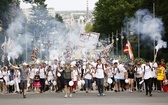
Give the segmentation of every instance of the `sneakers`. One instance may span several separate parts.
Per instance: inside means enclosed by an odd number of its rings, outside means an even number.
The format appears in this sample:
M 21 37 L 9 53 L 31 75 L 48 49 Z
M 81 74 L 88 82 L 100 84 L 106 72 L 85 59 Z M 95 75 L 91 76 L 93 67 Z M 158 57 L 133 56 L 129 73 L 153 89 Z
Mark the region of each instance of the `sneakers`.
M 105 93 L 102 93 L 101 96 L 105 96 Z
M 68 96 L 67 93 L 64 97 L 65 98 L 69 97 Z
M 67 93 L 64 97 L 64 98 L 68 98 L 68 97 Z M 69 97 L 72 98 L 72 94 L 70 94 Z
M 97 96 L 105 96 L 105 93 L 101 93 L 103 94 L 97 94 Z
M 72 94 L 70 94 L 70 98 L 72 98 Z
M 23 95 L 23 98 L 26 98 L 26 95 Z

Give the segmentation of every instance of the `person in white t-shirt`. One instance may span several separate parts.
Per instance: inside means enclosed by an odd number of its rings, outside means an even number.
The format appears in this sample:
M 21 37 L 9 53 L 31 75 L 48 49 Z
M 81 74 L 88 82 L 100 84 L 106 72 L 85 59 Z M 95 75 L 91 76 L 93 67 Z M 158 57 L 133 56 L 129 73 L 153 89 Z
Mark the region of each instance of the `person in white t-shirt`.
M 45 86 L 46 72 L 46 68 L 44 64 L 41 64 L 40 68 L 39 69 L 40 82 L 41 86 L 40 89 L 40 93 L 45 92 Z
M 142 92 L 142 84 L 139 84 L 140 81 L 142 81 L 143 71 L 143 67 L 141 66 L 141 62 L 138 62 L 135 68 L 135 72 L 136 80 L 137 88 L 139 92 Z
M 16 93 L 20 92 L 19 84 L 20 82 L 20 71 L 18 70 L 14 70 L 14 81 L 15 81 L 14 85 L 15 91 Z
M 119 74 L 120 82 L 121 91 L 122 91 L 126 90 L 126 86 L 125 82 L 127 71 L 124 67 L 123 63 L 122 65 L 121 63 L 118 68 L 120 72 Z
M 113 69 L 111 68 L 114 68 L 110 65 L 109 64 L 106 70 L 107 70 L 107 77 L 111 79 L 113 80 L 111 81 L 114 81 L 113 73 Z M 110 89 L 112 91 L 114 87 L 114 86 L 113 82 L 110 84 L 108 84 L 107 88 L 108 92 Z
M 104 91 L 104 76 L 105 78 L 104 74 L 105 72 L 105 67 L 103 63 L 102 65 L 101 59 L 99 59 L 97 60 L 96 71 L 96 81 L 98 88 L 98 96 L 105 96 Z
M 72 87 L 73 91 L 73 93 L 75 93 L 77 88 L 78 74 L 78 70 L 76 66 L 73 66 L 72 69 L 73 70 L 72 73 L 72 80 L 74 83 Z
M 34 88 L 33 83 L 35 74 L 37 70 L 36 71 L 35 65 L 32 65 L 29 70 L 30 78 L 30 82 L 29 91 L 34 91 Z
M 159 65 L 155 62 L 156 63 L 152 63 L 153 70 L 152 73 L 153 76 L 152 81 L 152 88 L 153 86 L 155 91 L 157 87 L 157 79 L 156 70 L 158 66 Z
M 3 70 L 3 74 L 4 82 L 5 82 L 4 85 L 4 89 L 8 94 L 9 83 L 8 85 L 9 79 L 10 72 L 9 72 L 7 67 L 2 68 L 5 70 Z
M 143 77 L 145 84 L 146 95 L 152 96 L 152 76 L 153 78 L 152 72 L 153 70 L 151 66 L 150 67 L 150 62 L 148 61 L 146 61 L 146 64 L 143 68 Z
M 119 91 L 118 92 L 121 90 L 120 89 L 120 71 L 118 67 L 118 63 L 116 62 L 115 61 L 113 68 L 113 72 L 115 83 L 115 92 Z
M 88 64 L 86 65 L 86 69 L 84 69 L 84 77 L 86 90 L 86 92 L 87 94 L 89 90 L 90 92 L 91 87 L 92 77 L 92 69 L 90 68 Z

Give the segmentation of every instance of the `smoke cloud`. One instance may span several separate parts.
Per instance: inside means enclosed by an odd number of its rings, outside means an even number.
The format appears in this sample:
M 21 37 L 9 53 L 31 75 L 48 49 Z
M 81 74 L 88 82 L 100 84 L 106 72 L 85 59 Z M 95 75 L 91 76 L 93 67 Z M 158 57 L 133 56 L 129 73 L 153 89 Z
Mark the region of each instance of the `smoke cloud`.
M 130 21 L 130 31 L 134 32 L 136 34 L 141 34 L 142 38 L 149 38 L 154 41 L 155 40 L 157 42 L 155 48 L 157 50 L 162 49 L 160 48 L 165 48 L 167 47 L 167 43 L 166 42 L 162 40 L 162 36 L 164 33 L 164 25 L 161 19 L 161 18 L 154 17 L 149 11 L 150 10 L 144 9 L 142 10 L 138 10 L 135 14 L 135 18 L 131 18 Z

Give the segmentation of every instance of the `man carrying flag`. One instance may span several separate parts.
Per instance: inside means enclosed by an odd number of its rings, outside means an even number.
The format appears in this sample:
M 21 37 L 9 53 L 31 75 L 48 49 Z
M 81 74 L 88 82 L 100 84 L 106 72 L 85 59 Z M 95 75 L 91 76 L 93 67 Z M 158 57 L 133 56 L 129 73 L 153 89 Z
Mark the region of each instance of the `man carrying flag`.
M 129 41 L 127 40 L 126 46 L 124 48 L 124 52 L 125 54 L 129 54 L 131 60 L 134 61 L 134 57 L 131 45 Z

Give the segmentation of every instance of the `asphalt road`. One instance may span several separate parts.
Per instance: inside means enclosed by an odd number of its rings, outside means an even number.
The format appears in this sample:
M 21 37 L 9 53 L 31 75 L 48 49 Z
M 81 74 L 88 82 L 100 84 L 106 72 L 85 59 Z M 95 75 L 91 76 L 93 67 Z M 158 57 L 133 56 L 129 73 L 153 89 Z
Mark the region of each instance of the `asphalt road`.
M 26 99 L 22 98 L 22 95 L 18 94 L 8 94 L 0 95 L 0 105 L 168 105 L 168 91 L 167 93 L 161 92 L 162 93 L 153 92 L 153 96 L 152 97 L 146 96 L 144 92 L 138 93 L 140 92 L 135 92 L 131 93 L 127 92 L 120 92 L 116 93 L 109 91 L 111 92 L 106 92 L 106 96 L 104 96 L 98 97 L 96 91 L 93 91 L 89 93 L 81 92 L 75 93 L 72 98 L 64 98 L 64 94 L 62 93 L 48 92 L 40 94 L 41 93 L 28 93 Z

